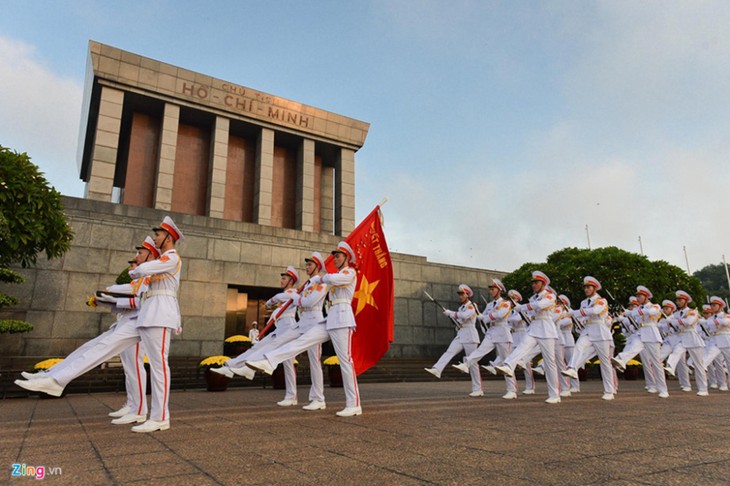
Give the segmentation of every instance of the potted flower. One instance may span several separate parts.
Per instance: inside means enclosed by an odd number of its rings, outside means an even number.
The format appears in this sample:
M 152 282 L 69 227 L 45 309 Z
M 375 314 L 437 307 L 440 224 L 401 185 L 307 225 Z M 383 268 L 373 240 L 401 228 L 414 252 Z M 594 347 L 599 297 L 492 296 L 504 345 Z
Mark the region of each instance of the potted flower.
M 272 383 L 274 389 L 286 389 L 285 380 L 285 376 L 284 372 L 283 363 L 282 363 L 277 366 L 272 374 Z M 295 358 L 294 363 L 295 369 L 299 362 Z
M 207 387 L 207 391 L 226 391 L 229 380 L 228 377 L 210 371 L 210 368 L 223 366 L 222 365 L 231 358 L 227 356 L 218 355 L 216 356 L 211 356 L 202 360 L 198 366 L 198 370 L 204 370 Z
M 54 366 L 63 361 L 63 358 L 50 358 L 34 364 L 34 370 L 41 372 L 45 372 L 50 369 Z M 38 395 L 42 398 L 57 398 L 45 393 L 41 393 Z M 66 395 L 66 389 L 63 390 L 62 397 Z
M 627 362 L 626 367 L 623 373 L 626 380 L 637 380 L 639 376 L 639 372 L 642 365 L 640 361 L 633 359 Z
M 225 339 L 224 344 L 224 354 L 232 356 L 237 356 L 241 354 L 247 350 L 252 346 L 252 342 L 250 338 L 246 336 L 242 335 L 234 335 Z
M 338 358 L 336 355 L 328 358 L 324 360 L 323 365 L 326 367 L 328 376 L 329 377 L 330 387 L 343 387 L 342 375 L 341 372 L 340 363 Z

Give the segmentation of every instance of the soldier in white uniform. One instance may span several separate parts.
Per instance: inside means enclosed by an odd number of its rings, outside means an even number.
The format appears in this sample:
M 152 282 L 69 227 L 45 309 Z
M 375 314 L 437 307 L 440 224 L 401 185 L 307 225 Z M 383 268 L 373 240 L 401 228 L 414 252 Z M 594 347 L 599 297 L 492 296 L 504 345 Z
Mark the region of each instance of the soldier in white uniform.
M 176 243 L 184 241 L 184 235 L 169 216 L 165 216 L 159 227 L 153 228 L 155 246 L 162 252 L 159 259 L 141 264 L 135 269 L 129 272 L 131 277 L 136 278 L 149 277 L 149 289 L 145 293 L 141 310 L 137 322 L 137 330 L 148 356 L 152 387 L 152 403 L 149 421 L 131 428 L 135 432 L 145 433 L 169 429 L 169 407 L 170 377 L 168 359 L 171 334 L 181 332 L 181 318 L 178 300 L 180 281 L 181 260 L 175 248 Z
M 549 396 L 545 403 L 554 404 L 560 402 L 558 373 L 555 358 L 555 342 L 558 338 L 557 329 L 551 317 L 551 311 L 555 305 L 556 295 L 546 290 L 551 280 L 542 272 L 533 271 L 531 285 L 534 293 L 528 304 L 522 304 L 516 307 L 517 312 L 532 312 L 534 317 L 529 327 L 528 334 L 523 341 L 505 360 L 503 364 L 495 367 L 498 372 L 510 376 L 514 376 L 514 370 L 516 363 L 522 360 L 531 351 L 535 344 L 539 345 L 543 358 L 543 366 L 547 383 Z
M 562 294 L 558 296 L 558 304 L 560 304 L 563 310 L 561 316 L 557 322 L 558 329 L 562 336 L 564 359 L 567 367 L 561 371 L 561 376 L 566 376 L 569 380 L 569 391 L 572 393 L 580 392 L 580 382 L 578 378 L 567 375 L 563 373 L 570 364 L 574 354 L 575 346 L 575 339 L 573 333 L 574 321 L 567 312 L 571 307 L 571 303 L 568 297 Z
M 60 396 L 68 383 L 117 354 L 121 357 L 124 368 L 127 403 L 120 409 L 109 414 L 113 418 L 112 424 L 127 424 L 145 421 L 147 412 L 146 387 L 147 377 L 143 362 L 144 352 L 136 332 L 136 321 L 141 303 L 140 295 L 147 290 L 148 279 L 135 279 L 131 283 L 106 287 L 109 292 L 135 294 L 134 298 L 115 298 L 105 295 L 94 298 L 95 302 L 112 305 L 112 312 L 118 312 L 118 319 L 107 331 L 86 343 L 71 353 L 60 363 L 43 374 L 31 374 L 23 373 L 24 377 L 34 382 L 15 381 L 20 387 L 36 391 L 41 391 L 54 396 Z M 131 263 L 135 265 L 160 256 L 151 238 L 147 237 L 141 246 L 135 247 L 138 251 Z M 111 345 L 123 340 L 128 333 L 136 337 L 132 340 L 127 342 L 113 353 L 109 352 Z
M 631 312 L 632 318 L 641 326 L 640 331 L 641 341 L 644 347 L 643 364 L 645 369 L 648 368 L 653 372 L 655 390 L 658 391 L 660 399 L 669 397 L 663 367 L 660 360 L 660 350 L 662 339 L 657 324 L 661 314 L 661 310 L 659 305 L 654 304 L 649 300 L 654 296 L 649 289 L 641 285 L 637 287 L 637 298 L 639 306 Z
M 675 349 L 678 351 L 671 360 L 671 376 L 675 376 L 675 369 L 682 392 L 691 392 L 691 383 L 689 377 L 689 369 L 686 358 L 686 351 L 681 345 L 682 338 L 678 327 L 670 321 L 672 316 L 677 310 L 675 303 L 670 300 L 666 299 L 661 303 L 662 311 L 662 316 L 658 324 L 659 329 L 664 339 L 663 343 L 660 349 L 660 361 L 662 363 L 670 357 Z M 667 370 L 667 366 L 663 369 Z
M 457 334 L 447 349 L 434 366 L 425 370 L 439 379 L 443 370 L 455 356 L 464 351 L 465 359 L 475 351 L 479 342 L 478 333 L 475 324 L 477 316 L 475 306 L 469 299 L 474 293 L 467 284 L 460 284 L 457 293 L 461 305 L 457 311 L 444 310 L 444 314 L 458 324 Z M 483 396 L 481 376 L 477 361 L 472 361 L 468 368 L 471 378 L 471 391 L 470 396 L 475 397 Z
M 615 391 L 614 380 L 614 373 L 612 369 L 610 360 L 612 353 L 611 349 L 613 342 L 613 337 L 611 331 L 611 321 L 608 317 L 608 302 L 597 293 L 602 288 L 600 283 L 595 277 L 585 276 L 583 286 L 586 299 L 582 301 L 580 309 L 572 311 L 571 316 L 581 320 L 588 333 L 588 337 L 600 361 L 600 367 L 604 391 L 602 399 L 607 400 L 613 400 Z
M 508 320 L 512 307 L 509 301 L 503 298 L 502 294 L 506 292 L 506 288 L 499 279 L 493 279 L 492 284 L 488 287 L 492 301 L 487 304 L 482 314 L 477 317 L 481 322 L 489 326 L 482 342 L 475 351 L 467 355 L 462 363 L 453 366 L 464 373 L 469 373 L 472 364 L 478 364 L 479 360 L 496 348 L 498 358 L 505 359 L 512 350 L 512 338 Z M 501 398 L 508 399 L 517 399 L 517 387 L 515 378 L 505 376 L 506 394 Z
M 343 379 L 343 387 L 345 392 L 346 404 L 344 409 L 335 413 L 339 416 L 345 417 L 361 415 L 362 411 L 356 374 L 351 353 L 352 335 L 356 327 L 356 323 L 352 306 L 352 301 L 357 283 L 357 272 L 354 266 L 357 262 L 356 254 L 347 242 L 341 241 L 338 245 L 337 249 L 332 251 L 335 267 L 339 269 L 337 273 L 328 273 L 323 276 L 318 275 L 309 280 L 315 285 L 323 283 L 329 285 L 329 294 L 330 306 L 326 322 L 326 327 L 339 361 Z
M 724 368 L 724 357 L 720 354 L 714 361 L 710 362 L 705 361 L 707 368 L 708 381 L 710 384 L 710 388 L 717 389 L 721 391 L 728 391 L 728 386 L 727 377 Z M 713 315 L 712 309 L 710 304 L 704 304 L 702 307 L 702 316 L 698 322 L 698 326 L 703 329 L 701 336 L 707 347 L 714 336 L 710 331 L 708 321 Z
M 299 329 L 302 333 L 298 338 L 265 353 L 263 359 L 246 364 L 271 375 L 278 364 L 293 358 L 306 350 L 308 354 L 312 384 L 309 396 L 310 403 L 304 406 L 303 410 L 322 410 L 326 409 L 321 361 L 321 345 L 330 340 L 329 334 L 326 329 L 326 321 L 323 315 L 323 304 L 327 294 L 327 285 L 323 283 L 313 284 L 311 278 L 319 274 L 325 269 L 324 261 L 319 252 L 313 252 L 311 256 L 305 259 L 307 273 L 310 278 L 305 284 L 303 291 L 293 300 L 300 314 Z
M 697 311 L 688 307 L 692 299 L 688 292 L 679 289 L 675 294 L 677 309 L 670 321 L 674 327 L 679 329 L 679 335 L 680 339 L 673 348 L 672 353 L 667 360 L 666 371 L 671 375 L 675 374 L 674 370 L 681 358 L 688 352 L 694 364 L 695 381 L 699 396 L 708 396 L 708 390 L 707 375 L 704 360 L 704 353 L 705 343 L 698 333 L 697 326 L 700 318 Z
M 251 328 L 249 332 L 248 336 L 252 343 L 252 345 L 259 342 L 259 334 L 258 325 L 257 321 L 253 321 Z
M 725 302 L 719 297 L 713 295 L 710 299 L 711 312 L 713 312 L 712 316 L 707 319 L 706 324 L 707 329 L 713 336 L 707 344 L 703 362 L 707 363 L 715 361 L 719 357 L 724 357 L 725 363 L 730 363 L 730 320 L 724 312 Z
M 521 314 L 516 312 L 513 307 L 508 321 L 512 329 L 512 334 L 513 340 L 512 349 L 518 347 L 527 334 L 529 323 L 525 322 Z M 527 362 L 524 370 L 525 388 L 522 393 L 526 395 L 531 395 L 535 394 L 535 383 L 531 365 L 531 362 Z M 508 297 L 515 306 L 522 302 L 522 295 L 516 290 L 512 289 L 508 291 Z M 492 374 L 496 374 L 496 370 L 494 366 L 503 362 L 503 358 L 498 358 L 488 366 L 481 366 Z
M 259 345 L 244 353 L 234 360 L 230 360 L 225 364 L 231 368 L 231 363 L 241 360 L 241 356 L 247 356 L 244 365 L 251 369 L 264 371 L 271 375 L 275 369 L 263 369 L 255 364 L 261 362 L 266 352 L 275 349 L 299 338 L 301 334 L 299 324 L 296 320 L 296 313 L 297 307 L 295 303 L 300 294 L 294 286 L 299 281 L 299 274 L 293 266 L 288 266 L 285 272 L 281 273 L 280 283 L 282 290 L 266 302 L 267 309 L 279 305 L 277 314 L 275 335 L 273 339 L 268 341 L 264 340 Z M 276 404 L 283 407 L 294 406 L 298 404 L 296 381 L 296 372 L 294 366 L 294 356 L 283 361 L 283 367 L 285 379 L 285 398 Z

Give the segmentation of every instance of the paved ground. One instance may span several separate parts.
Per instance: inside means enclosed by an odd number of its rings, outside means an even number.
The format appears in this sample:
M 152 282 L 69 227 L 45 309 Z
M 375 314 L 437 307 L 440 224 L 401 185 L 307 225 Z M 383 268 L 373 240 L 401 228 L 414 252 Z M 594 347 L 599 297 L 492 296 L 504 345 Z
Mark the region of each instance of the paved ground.
M 198 391 L 172 392 L 172 429 L 152 434 L 134 434 L 125 426 L 112 426 L 106 413 L 121 406 L 122 394 L 72 395 L 56 400 L 31 398 L 1 400 L 0 458 L 5 468 L 0 481 L 21 484 L 32 480 L 11 477 L 13 463 L 46 467 L 46 481 L 56 484 L 169 484 L 173 485 L 240 484 L 456 484 L 523 485 L 544 484 L 682 484 L 728 484 L 730 475 L 730 393 L 713 392 L 707 399 L 673 390 L 667 401 L 644 392 L 642 382 L 622 382 L 619 398 L 611 403 L 600 400 L 599 381 L 585 382 L 583 392 L 554 406 L 543 403 L 544 395 L 502 401 L 499 382 L 488 382 L 489 393 L 478 399 L 467 397 L 468 382 L 362 384 L 364 416 L 345 419 L 333 415 L 343 404 L 342 389 L 326 389 L 330 407 L 321 413 L 275 407 L 283 392 L 267 389 L 236 389 L 221 393 Z M 61 475 L 49 473 L 53 467 L 61 469 Z

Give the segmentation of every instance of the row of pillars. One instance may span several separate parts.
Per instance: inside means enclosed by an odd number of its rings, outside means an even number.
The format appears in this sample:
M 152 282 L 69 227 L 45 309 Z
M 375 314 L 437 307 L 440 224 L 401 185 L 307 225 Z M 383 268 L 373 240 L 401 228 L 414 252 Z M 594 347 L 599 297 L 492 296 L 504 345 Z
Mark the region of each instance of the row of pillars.
M 89 178 L 86 187 L 86 198 L 107 201 L 112 201 L 115 168 L 119 146 L 124 98 L 124 91 L 102 86 Z M 340 235 L 348 235 L 354 228 L 355 187 L 354 170 L 354 150 L 340 147 L 333 167 L 323 167 L 323 181 L 334 181 L 334 188 L 325 183 L 321 186 L 323 194 L 334 194 L 334 198 L 322 197 L 320 231 Z M 155 188 L 154 209 L 171 211 L 180 111 L 180 106 L 165 102 L 161 131 L 158 170 Z M 261 126 L 256 149 L 256 176 L 254 194 L 254 222 L 263 225 L 272 225 L 272 201 L 274 149 L 274 130 Z M 207 216 L 217 218 L 223 218 L 225 202 L 228 144 L 230 121 L 227 117 L 216 116 L 212 139 L 210 187 L 208 193 Z M 314 230 L 315 142 L 310 139 L 302 138 L 299 146 L 297 162 L 296 229 L 310 232 Z

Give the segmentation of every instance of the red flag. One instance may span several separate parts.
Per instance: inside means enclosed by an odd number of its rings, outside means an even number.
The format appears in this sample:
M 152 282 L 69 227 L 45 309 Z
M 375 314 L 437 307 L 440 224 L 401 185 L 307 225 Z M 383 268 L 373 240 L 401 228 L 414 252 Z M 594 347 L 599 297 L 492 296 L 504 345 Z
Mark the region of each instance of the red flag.
M 392 262 L 381 224 L 380 206 L 377 206 L 353 231 L 345 240 L 353 249 L 357 256 L 357 282 L 352 305 L 357 327 L 352 339 L 352 356 L 357 376 L 377 363 L 387 350 L 394 337 L 394 286 Z M 331 254 L 325 263 L 330 273 L 337 273 Z

